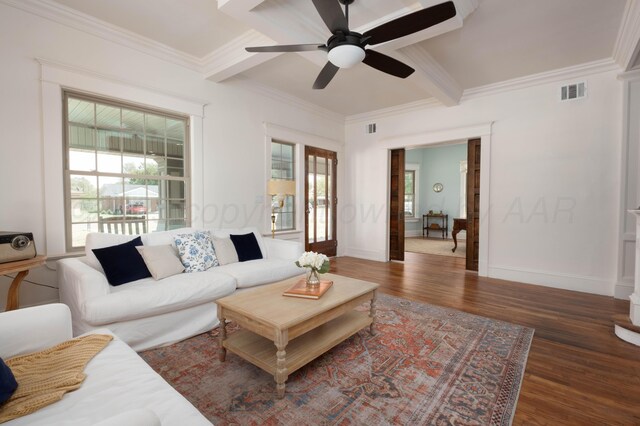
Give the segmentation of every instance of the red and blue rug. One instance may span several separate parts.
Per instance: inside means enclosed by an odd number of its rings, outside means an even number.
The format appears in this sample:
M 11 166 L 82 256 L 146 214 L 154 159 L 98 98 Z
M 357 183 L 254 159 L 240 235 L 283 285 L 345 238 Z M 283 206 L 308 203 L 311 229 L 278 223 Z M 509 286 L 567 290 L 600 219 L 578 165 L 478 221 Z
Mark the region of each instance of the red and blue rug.
M 217 329 L 171 346 L 143 352 L 141 356 L 166 380 L 216 425 L 510 425 L 513 418 L 534 330 L 529 328 L 448 309 L 380 294 L 377 313 L 377 334 L 373 336 L 365 329 L 289 376 L 284 399 L 276 399 L 274 377 L 229 352 L 225 363 L 218 361 Z M 234 330 L 233 324 L 228 329 L 231 334 Z

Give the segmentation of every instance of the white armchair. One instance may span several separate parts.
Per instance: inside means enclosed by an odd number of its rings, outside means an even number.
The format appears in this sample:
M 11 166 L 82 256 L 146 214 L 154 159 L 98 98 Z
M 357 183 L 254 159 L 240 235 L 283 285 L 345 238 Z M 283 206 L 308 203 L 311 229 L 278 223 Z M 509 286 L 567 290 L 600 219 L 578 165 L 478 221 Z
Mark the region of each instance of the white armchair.
M 156 373 L 125 343 L 115 337 L 112 341 L 88 363 L 85 369 L 87 376 L 80 388 L 64 395 L 63 399 L 26 416 L 7 422 L 2 426 L 66 424 L 75 426 L 96 425 L 186 425 L 212 425 L 187 400 L 178 393 Z M 0 356 L 4 359 L 45 349 L 72 338 L 71 315 L 69 308 L 63 304 L 52 304 L 0 313 Z M 111 334 L 107 329 L 95 331 L 101 334 Z

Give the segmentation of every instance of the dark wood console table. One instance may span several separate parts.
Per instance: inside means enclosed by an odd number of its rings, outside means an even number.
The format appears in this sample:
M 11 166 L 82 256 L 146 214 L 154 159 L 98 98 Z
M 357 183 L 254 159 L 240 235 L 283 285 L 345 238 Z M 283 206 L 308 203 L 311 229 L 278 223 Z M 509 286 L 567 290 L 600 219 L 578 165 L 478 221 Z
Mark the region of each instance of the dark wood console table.
M 452 235 L 454 242 L 454 247 L 451 252 L 455 252 L 457 248 L 457 235 L 461 230 L 465 230 L 466 232 L 467 226 L 467 219 L 465 218 L 454 218 L 453 220 L 453 224 Z
M 444 214 L 423 214 L 423 238 L 425 235 L 425 229 L 426 231 L 426 236 L 429 237 L 429 231 L 442 232 L 442 239 L 446 239 L 448 236 L 448 215 Z

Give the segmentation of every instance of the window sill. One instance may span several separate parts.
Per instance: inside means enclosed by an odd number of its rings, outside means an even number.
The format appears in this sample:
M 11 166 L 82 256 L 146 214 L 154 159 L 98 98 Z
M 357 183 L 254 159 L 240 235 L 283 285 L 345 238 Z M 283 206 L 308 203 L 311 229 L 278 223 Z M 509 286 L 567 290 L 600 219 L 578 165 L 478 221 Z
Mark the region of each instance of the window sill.
M 298 230 L 288 230 L 286 231 L 276 231 L 275 234 L 277 236 L 284 236 L 289 235 L 302 234 L 302 231 Z M 265 237 L 269 237 L 273 234 L 270 232 L 266 233 L 263 233 L 262 236 Z

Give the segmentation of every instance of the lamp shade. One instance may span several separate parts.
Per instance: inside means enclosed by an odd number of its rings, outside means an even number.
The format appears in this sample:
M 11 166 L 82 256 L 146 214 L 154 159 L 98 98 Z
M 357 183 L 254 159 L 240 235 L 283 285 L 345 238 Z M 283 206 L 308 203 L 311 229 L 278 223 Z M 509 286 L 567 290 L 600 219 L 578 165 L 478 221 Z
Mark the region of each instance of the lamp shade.
M 268 183 L 267 192 L 271 195 L 295 195 L 296 186 L 295 181 L 291 180 L 270 180 Z
M 348 44 L 344 44 L 335 47 L 328 52 L 328 60 L 336 66 L 340 68 L 349 68 L 363 61 L 366 55 L 364 49 L 358 46 Z

